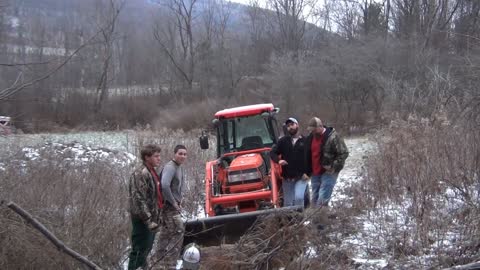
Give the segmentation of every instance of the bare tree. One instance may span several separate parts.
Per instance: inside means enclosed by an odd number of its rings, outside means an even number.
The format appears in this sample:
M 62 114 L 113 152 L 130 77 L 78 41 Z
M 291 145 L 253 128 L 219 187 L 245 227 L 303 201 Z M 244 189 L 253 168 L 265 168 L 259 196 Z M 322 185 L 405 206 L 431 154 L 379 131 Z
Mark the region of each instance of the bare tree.
M 222 79 L 221 81 L 220 88 L 227 90 L 227 95 L 231 95 L 238 82 L 243 74 L 235 68 L 237 60 L 240 56 L 234 54 L 234 44 L 230 43 L 227 43 L 227 28 L 231 13 L 230 4 L 223 0 L 218 0 L 216 3 L 216 18 L 218 18 L 214 26 L 215 31 L 216 51 L 217 49 L 216 58 L 216 74 L 217 78 Z
M 102 1 L 99 6 L 100 12 L 99 17 L 106 20 L 106 22 L 102 22 L 99 26 L 101 34 L 101 48 L 102 66 L 100 78 L 99 78 L 96 91 L 97 93 L 97 97 L 94 109 L 96 115 L 101 112 L 103 104 L 107 98 L 108 92 L 108 85 L 111 79 L 109 76 L 111 71 L 111 67 L 114 47 L 114 43 L 117 38 L 116 27 L 120 13 L 125 3 L 123 0 L 108 0 L 107 7 L 104 8 Z
M 358 2 L 349 0 L 337 0 L 333 6 L 332 17 L 334 22 L 337 26 L 340 33 L 348 40 L 352 40 L 356 37 L 359 32 L 360 12 Z
M 306 25 L 306 20 L 309 15 L 308 13 L 312 7 L 312 3 L 307 0 L 268 0 L 268 6 L 275 11 L 275 22 L 272 26 L 273 31 L 277 31 L 280 43 L 280 50 L 285 51 L 290 51 L 296 53 L 302 48 Z
M 222 0 L 208 0 L 201 9 L 203 11 L 200 17 L 202 23 L 200 28 L 197 32 L 198 45 L 196 46 L 198 57 L 198 77 L 201 82 L 202 95 L 207 96 L 207 92 L 211 92 L 212 88 L 212 81 L 218 81 L 217 86 L 222 88 L 227 84 L 229 89 L 232 85 L 228 85 L 232 76 L 228 73 L 230 69 L 228 51 L 225 37 L 227 30 L 227 25 L 230 14 L 229 4 Z
M 446 36 L 443 36 L 442 40 L 439 39 L 439 33 L 446 31 L 450 24 L 454 15 L 462 1 L 436 0 L 427 1 L 427 0 L 418 1 L 410 0 L 393 0 L 394 9 L 393 15 L 395 31 L 401 37 L 405 39 L 409 39 L 416 44 L 424 48 L 431 47 L 439 47 L 445 40 Z M 432 42 L 436 35 L 436 40 Z
M 386 42 L 388 38 L 389 28 L 390 17 L 391 11 L 391 0 L 385 0 L 384 3 L 385 25 L 384 36 Z
M 263 35 L 264 35 L 266 30 L 265 27 L 265 18 L 264 13 L 260 4 L 258 0 L 251 0 L 247 9 L 247 15 L 249 19 L 250 35 L 250 37 L 253 43 L 254 43 L 260 40 Z
M 259 1 L 255 0 L 252 0 L 247 8 L 246 13 L 249 21 L 249 55 L 249 64 L 250 74 L 254 74 L 254 75 L 262 73 L 264 70 L 263 64 L 268 61 L 269 58 L 272 51 L 271 41 L 268 37 L 268 25 L 266 7 L 261 6 Z
M 473 48 L 480 43 L 478 38 L 480 37 L 480 2 L 476 1 L 462 0 L 456 0 L 459 6 L 458 11 L 454 19 L 454 34 L 455 32 L 454 41 L 455 47 L 459 53 L 466 54 L 470 53 L 472 48 Z
M 170 62 L 186 84 L 190 91 L 193 87 L 195 68 L 195 60 L 196 52 L 195 48 L 196 44 L 193 31 L 194 15 L 193 13 L 195 8 L 196 0 L 170 0 L 167 5 L 171 15 L 172 15 L 172 20 L 169 25 L 163 27 L 157 23 L 154 27 L 154 36 L 160 46 L 161 50 L 166 54 Z M 179 43 L 180 51 L 177 51 L 177 42 Z
M 335 1 L 336 0 L 325 0 L 321 6 L 315 8 L 315 12 L 314 12 L 313 16 L 318 17 L 319 26 L 325 31 L 332 31 L 332 25 L 331 14 L 333 5 Z
M 362 21 L 363 35 L 367 36 L 376 33 L 382 33 L 385 29 L 384 25 L 386 20 L 382 11 L 383 7 L 381 3 L 377 3 L 372 0 L 363 0 L 360 6 L 363 15 L 362 17 Z

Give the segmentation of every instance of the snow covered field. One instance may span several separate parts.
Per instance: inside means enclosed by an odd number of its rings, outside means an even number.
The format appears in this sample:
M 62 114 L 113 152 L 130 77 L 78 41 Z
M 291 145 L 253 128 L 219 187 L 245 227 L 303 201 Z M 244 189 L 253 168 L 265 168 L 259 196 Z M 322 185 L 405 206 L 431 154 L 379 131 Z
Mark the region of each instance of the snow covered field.
M 134 151 L 135 135 L 134 131 L 126 131 L 122 132 L 90 132 L 72 133 L 58 134 L 54 133 L 48 134 L 29 134 L 0 137 L 0 143 L 2 147 L 1 153 L 16 146 L 29 147 L 37 146 L 46 143 L 60 143 L 65 144 L 78 143 L 93 148 L 103 148 L 111 150 L 124 151 L 130 152 Z

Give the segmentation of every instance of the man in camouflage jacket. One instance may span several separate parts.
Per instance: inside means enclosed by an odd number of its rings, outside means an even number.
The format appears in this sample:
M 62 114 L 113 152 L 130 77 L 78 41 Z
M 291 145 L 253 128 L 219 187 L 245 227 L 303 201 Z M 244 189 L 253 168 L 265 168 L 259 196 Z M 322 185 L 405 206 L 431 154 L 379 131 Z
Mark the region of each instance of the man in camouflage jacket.
M 146 267 L 146 259 L 151 250 L 155 236 L 156 230 L 158 229 L 160 209 L 163 207 L 163 200 L 160 189 L 160 180 L 156 169 L 160 164 L 161 160 L 160 156 L 161 148 L 156 145 L 147 145 L 142 148 L 141 152 L 142 164 L 136 168 L 129 180 L 129 198 L 132 227 L 131 243 L 132 247 L 129 259 L 128 270 Z
M 305 149 L 306 171 L 311 178 L 312 192 L 312 206 L 327 206 L 330 199 L 340 171 L 342 170 L 349 153 L 346 145 L 344 141 L 333 128 L 324 126 L 319 118 L 314 117 L 309 121 L 308 130 L 312 133 L 306 138 Z

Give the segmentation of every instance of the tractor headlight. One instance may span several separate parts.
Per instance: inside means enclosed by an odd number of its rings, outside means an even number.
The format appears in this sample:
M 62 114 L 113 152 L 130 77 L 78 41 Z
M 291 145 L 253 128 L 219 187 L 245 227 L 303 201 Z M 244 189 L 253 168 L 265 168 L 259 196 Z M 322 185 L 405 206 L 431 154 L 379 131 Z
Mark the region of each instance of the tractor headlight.
M 249 169 L 251 170 L 239 171 L 235 171 L 230 173 L 228 177 L 228 182 L 231 183 L 246 181 L 250 180 L 261 179 L 261 175 L 259 171 L 256 169 Z

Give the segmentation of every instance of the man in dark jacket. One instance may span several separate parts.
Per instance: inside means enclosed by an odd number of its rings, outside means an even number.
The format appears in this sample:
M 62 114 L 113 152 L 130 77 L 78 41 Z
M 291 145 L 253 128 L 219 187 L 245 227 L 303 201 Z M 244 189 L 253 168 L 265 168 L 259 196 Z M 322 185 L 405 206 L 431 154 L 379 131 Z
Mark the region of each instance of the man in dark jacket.
M 313 117 L 308 124 L 308 129 L 311 133 L 306 139 L 305 149 L 306 169 L 307 174 L 311 176 L 312 192 L 312 206 L 327 206 L 330 199 L 340 171 L 342 170 L 349 153 L 346 145 L 344 141 L 332 127 L 324 126 L 319 118 Z
M 298 121 L 294 118 L 288 118 L 285 123 L 287 132 L 270 151 L 270 156 L 272 160 L 282 166 L 282 174 L 283 180 L 282 184 L 283 192 L 284 206 L 303 205 L 304 201 L 305 191 L 307 187 L 307 182 L 304 177 L 305 171 L 304 149 L 305 139 L 299 132 L 299 126 Z M 279 157 L 281 154 L 281 160 Z
M 142 268 L 146 266 L 146 259 L 152 248 L 156 230 L 158 229 L 160 207 L 163 208 L 163 200 L 160 190 L 160 179 L 155 169 L 160 165 L 161 160 L 160 156 L 161 148 L 156 145 L 147 145 L 142 148 L 141 153 L 142 164 L 137 167 L 130 178 L 129 183 L 129 198 L 132 227 L 131 242 L 132 249 L 129 256 L 128 270 Z

